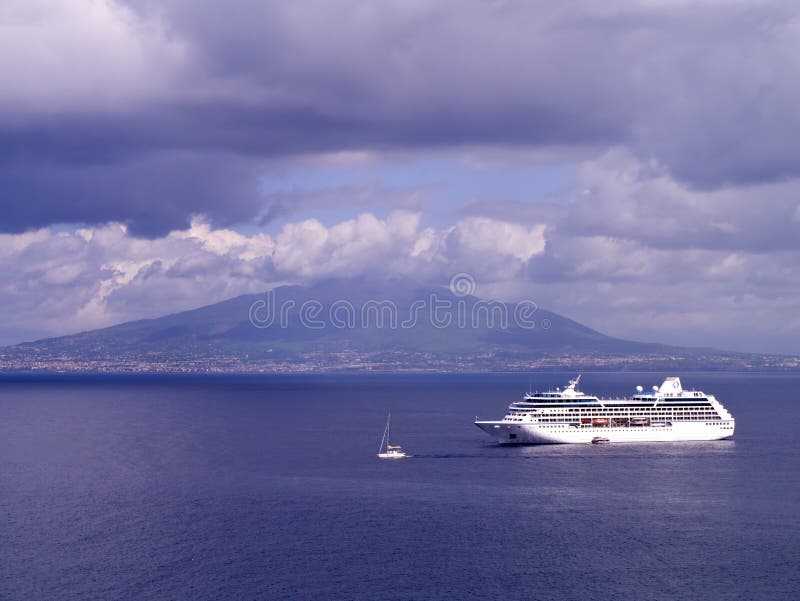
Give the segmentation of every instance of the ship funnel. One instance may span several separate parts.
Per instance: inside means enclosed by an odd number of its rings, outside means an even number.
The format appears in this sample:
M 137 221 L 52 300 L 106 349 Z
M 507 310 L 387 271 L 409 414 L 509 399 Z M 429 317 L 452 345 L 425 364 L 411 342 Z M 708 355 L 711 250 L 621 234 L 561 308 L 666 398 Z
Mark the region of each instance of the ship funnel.
M 682 392 L 682 388 L 681 383 L 679 377 L 667 377 L 662 384 L 659 390 L 659 393 L 666 394 L 670 393 L 673 394 Z

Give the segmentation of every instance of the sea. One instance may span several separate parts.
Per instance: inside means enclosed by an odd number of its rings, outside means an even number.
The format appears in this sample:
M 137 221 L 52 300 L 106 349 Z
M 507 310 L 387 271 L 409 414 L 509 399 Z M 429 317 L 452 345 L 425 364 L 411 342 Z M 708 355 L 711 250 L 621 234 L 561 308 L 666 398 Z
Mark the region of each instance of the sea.
M 715 394 L 738 420 L 734 439 L 714 442 L 589 445 L 499 446 L 471 423 L 477 418 L 497 418 L 528 390 L 563 386 L 574 373 L 511 374 L 122 376 L 10 375 L 0 376 L 0 600 L 256 600 L 260 599 L 369 600 L 574 600 L 800 600 L 800 375 L 683 373 L 683 385 Z M 636 385 L 653 386 L 669 373 L 583 373 L 582 389 L 603 396 L 633 393 Z M 414 455 L 395 462 L 375 457 L 389 412 L 392 417 L 392 440 Z

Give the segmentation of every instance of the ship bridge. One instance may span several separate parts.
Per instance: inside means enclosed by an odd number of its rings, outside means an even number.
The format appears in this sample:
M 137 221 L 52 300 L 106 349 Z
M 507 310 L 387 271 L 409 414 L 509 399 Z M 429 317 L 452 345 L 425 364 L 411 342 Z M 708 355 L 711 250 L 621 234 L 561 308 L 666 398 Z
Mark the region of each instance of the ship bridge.
M 529 411 L 533 409 L 543 409 L 562 406 L 567 404 L 570 406 L 595 406 L 600 404 L 597 396 L 587 395 L 577 389 L 581 378 L 580 374 L 577 378 L 570 380 L 567 386 L 563 390 L 559 388 L 544 392 L 529 393 L 525 394 L 522 401 L 512 403 L 509 408 L 513 414 L 515 410 Z

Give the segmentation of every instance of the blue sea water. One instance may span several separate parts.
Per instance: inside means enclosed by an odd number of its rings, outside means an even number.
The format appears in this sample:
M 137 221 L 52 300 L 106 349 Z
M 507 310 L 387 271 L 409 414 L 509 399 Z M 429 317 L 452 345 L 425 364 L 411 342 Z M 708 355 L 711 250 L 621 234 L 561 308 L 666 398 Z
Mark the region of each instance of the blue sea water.
M 496 418 L 532 384 L 535 388 L 563 385 L 570 374 L 145 377 L 0 377 L 0 598 L 16 600 L 219 599 L 636 599 L 797 600 L 800 592 L 800 379 L 794 375 L 685 374 L 684 384 L 716 394 L 738 420 L 734 440 L 717 442 L 499 447 L 471 423 L 475 417 Z M 661 374 L 589 373 L 581 381 L 586 391 L 607 396 L 660 382 Z M 388 411 L 392 411 L 393 439 L 415 455 L 404 461 L 380 461 L 375 456 Z

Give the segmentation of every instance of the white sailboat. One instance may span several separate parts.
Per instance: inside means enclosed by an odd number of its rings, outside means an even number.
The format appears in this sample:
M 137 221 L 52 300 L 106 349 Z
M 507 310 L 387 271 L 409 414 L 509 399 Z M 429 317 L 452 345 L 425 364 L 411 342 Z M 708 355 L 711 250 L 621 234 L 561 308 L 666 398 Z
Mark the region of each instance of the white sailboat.
M 382 459 L 399 459 L 407 457 L 407 455 L 400 446 L 394 446 L 389 444 L 390 424 L 390 413 L 387 418 L 387 422 L 379 448 L 378 457 Z

